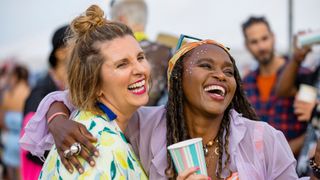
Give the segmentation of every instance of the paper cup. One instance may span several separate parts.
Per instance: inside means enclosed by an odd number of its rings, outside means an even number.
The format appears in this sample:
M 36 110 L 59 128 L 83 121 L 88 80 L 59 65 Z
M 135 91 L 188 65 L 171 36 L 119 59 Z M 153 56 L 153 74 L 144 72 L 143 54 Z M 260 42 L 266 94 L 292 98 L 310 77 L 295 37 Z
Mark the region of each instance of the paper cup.
M 299 90 L 297 95 L 297 99 L 303 101 L 313 103 L 316 101 L 317 97 L 317 88 L 314 87 L 309 85 L 303 84 L 301 84 L 299 88 Z
M 319 30 L 317 31 L 309 32 L 299 35 L 298 36 L 298 46 L 301 47 L 308 45 L 310 45 L 319 44 L 320 42 L 320 32 Z
M 207 171 L 204 154 L 202 142 L 202 138 L 194 138 L 171 145 L 168 148 L 169 151 L 175 167 L 178 173 L 182 172 L 183 171 L 188 168 L 197 167 L 201 168 L 196 172 L 196 174 L 200 174 L 207 175 Z

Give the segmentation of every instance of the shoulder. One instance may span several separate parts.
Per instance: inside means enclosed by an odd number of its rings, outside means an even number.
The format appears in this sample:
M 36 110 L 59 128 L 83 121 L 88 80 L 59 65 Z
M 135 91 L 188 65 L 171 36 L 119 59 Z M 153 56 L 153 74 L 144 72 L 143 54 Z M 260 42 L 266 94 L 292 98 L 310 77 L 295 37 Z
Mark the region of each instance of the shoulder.
M 245 83 L 250 82 L 251 82 L 256 79 L 256 77 L 258 74 L 258 70 L 256 69 L 257 70 L 253 70 L 249 72 L 249 73 L 245 75 L 242 81 Z
M 252 137 L 256 136 L 260 134 L 263 135 L 264 138 L 265 136 L 264 140 L 273 140 L 278 136 L 282 134 L 283 136 L 283 134 L 281 131 L 277 130 L 273 127 L 267 123 L 262 121 L 257 121 L 248 119 L 244 117 L 242 117 L 244 124 L 244 126 L 246 126 L 248 131 L 247 132 L 250 137 Z M 265 139 L 266 138 L 268 139 Z
M 252 167 L 260 167 L 259 172 L 264 171 L 271 179 L 276 179 L 279 177 L 286 177 L 282 179 L 291 179 L 296 176 L 295 169 L 295 160 L 289 145 L 282 132 L 275 129 L 268 124 L 264 122 L 258 121 L 254 121 L 240 116 L 237 118 L 233 118 L 234 121 L 236 119 L 237 127 L 233 127 L 232 130 L 239 131 L 237 135 L 241 135 L 241 131 L 245 131 L 243 134 L 242 139 L 238 141 L 239 145 L 237 147 L 235 151 L 238 151 L 237 157 L 246 159 L 252 162 Z M 238 137 L 234 135 L 234 140 Z M 248 159 L 246 158 L 251 157 Z
M 163 105 L 159 106 L 145 106 L 141 107 L 137 110 L 137 114 L 142 115 L 162 115 L 165 111 L 165 106 Z
M 278 136 L 282 136 L 284 137 L 283 133 L 281 131 L 277 130 L 267 123 L 262 121 L 257 121 L 249 119 L 243 116 L 234 110 L 233 109 L 231 113 L 232 123 L 232 130 L 239 134 L 241 134 L 240 129 L 244 131 L 245 131 L 244 136 L 243 138 L 249 141 L 256 140 L 258 139 L 256 138 L 263 138 L 260 140 L 267 141 L 271 141 L 275 140 Z
M 143 125 L 151 123 L 157 123 L 165 118 L 165 115 L 166 111 L 164 106 L 163 105 L 161 106 L 145 106 L 138 109 L 136 113 L 135 113 L 133 117 L 139 119 L 141 125 Z
M 85 111 L 81 110 L 82 111 L 74 111 L 71 116 L 72 117 L 74 117 L 72 119 L 86 126 L 86 127 L 94 136 L 99 134 L 100 136 L 102 132 L 106 132 L 108 133 L 115 134 L 115 129 L 114 124 L 113 126 L 110 120 L 108 119 L 103 115 L 96 114 L 89 111 Z

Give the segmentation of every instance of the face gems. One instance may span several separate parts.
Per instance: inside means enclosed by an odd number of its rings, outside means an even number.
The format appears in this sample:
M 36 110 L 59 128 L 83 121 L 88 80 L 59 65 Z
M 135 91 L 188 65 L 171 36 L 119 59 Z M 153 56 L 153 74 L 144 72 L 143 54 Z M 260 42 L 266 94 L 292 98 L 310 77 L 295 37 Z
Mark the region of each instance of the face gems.
M 185 71 L 187 71 L 185 72 L 191 76 L 193 71 L 192 70 L 192 69 L 194 65 L 194 60 L 192 60 L 187 64 L 185 65 L 187 66 Z

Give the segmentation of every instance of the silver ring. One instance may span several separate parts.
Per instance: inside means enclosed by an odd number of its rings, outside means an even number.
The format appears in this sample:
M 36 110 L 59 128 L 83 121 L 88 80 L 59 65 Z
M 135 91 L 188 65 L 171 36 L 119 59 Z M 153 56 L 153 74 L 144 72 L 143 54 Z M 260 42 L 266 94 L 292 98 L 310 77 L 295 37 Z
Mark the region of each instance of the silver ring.
M 69 158 L 72 154 L 71 155 L 71 151 L 72 150 L 68 149 L 63 152 L 63 155 L 65 158 Z
M 76 142 L 73 144 L 72 145 L 69 150 L 70 150 L 72 156 L 73 155 L 78 155 L 81 151 L 81 147 L 80 143 Z

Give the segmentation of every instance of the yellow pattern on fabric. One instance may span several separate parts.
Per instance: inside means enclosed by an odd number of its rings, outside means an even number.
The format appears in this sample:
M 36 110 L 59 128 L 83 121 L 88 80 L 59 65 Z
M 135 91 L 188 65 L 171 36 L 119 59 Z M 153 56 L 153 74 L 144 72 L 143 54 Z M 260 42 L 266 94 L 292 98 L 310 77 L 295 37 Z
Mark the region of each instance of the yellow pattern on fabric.
M 55 147 L 52 148 L 43 166 L 39 179 L 105 179 L 116 179 L 133 180 L 139 179 L 144 180 L 148 179 L 144 171 L 132 150 L 131 145 L 126 142 L 121 136 L 121 129 L 117 126 L 115 121 L 109 121 L 108 117 L 94 114 L 84 111 L 79 111 L 73 119 L 85 125 L 87 129 L 89 129 L 93 136 L 97 137 L 98 141 L 95 145 L 99 151 L 100 155 L 98 158 L 95 158 L 96 163 L 95 167 L 91 167 L 85 160 L 79 157 L 80 161 L 84 168 L 85 172 L 81 175 L 77 172 L 69 173 L 63 165 Z

